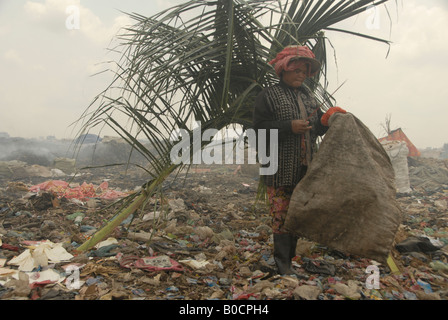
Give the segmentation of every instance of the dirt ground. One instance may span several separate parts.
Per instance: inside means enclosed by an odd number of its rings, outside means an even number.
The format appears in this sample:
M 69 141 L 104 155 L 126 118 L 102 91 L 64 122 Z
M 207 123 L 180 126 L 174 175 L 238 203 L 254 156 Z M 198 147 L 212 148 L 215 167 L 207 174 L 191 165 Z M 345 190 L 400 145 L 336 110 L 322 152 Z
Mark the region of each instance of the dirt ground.
M 59 197 L 53 192 L 30 192 L 31 187 L 56 178 L 33 176 L 14 178 L 0 178 L 0 300 L 9 300 L 428 300 L 448 300 L 448 267 L 447 260 L 448 228 L 448 185 L 438 182 L 396 197 L 406 215 L 395 240 L 397 244 L 413 237 L 425 236 L 432 240 L 431 250 L 422 247 L 411 252 L 392 251 L 395 265 L 383 265 L 366 258 L 347 255 L 304 239 L 299 239 L 294 264 L 301 277 L 277 275 L 272 256 L 272 237 L 267 206 L 263 201 L 256 201 L 258 178 L 252 167 L 222 166 L 193 166 L 187 175 L 169 176 L 159 193 L 148 201 L 144 208 L 127 219 L 96 247 L 81 253 L 76 250 L 116 215 L 122 205 L 120 201 L 93 196 L 85 199 Z M 87 183 L 97 189 L 106 181 L 110 190 L 131 194 L 148 180 L 140 169 L 108 167 L 84 170 L 81 175 L 57 177 L 75 187 Z M 371 274 L 365 271 L 372 265 L 377 267 L 379 279 L 378 286 L 368 286 Z M 441 168 L 440 162 L 433 161 L 423 165 Z M 29 259 L 17 262 L 18 257 Z

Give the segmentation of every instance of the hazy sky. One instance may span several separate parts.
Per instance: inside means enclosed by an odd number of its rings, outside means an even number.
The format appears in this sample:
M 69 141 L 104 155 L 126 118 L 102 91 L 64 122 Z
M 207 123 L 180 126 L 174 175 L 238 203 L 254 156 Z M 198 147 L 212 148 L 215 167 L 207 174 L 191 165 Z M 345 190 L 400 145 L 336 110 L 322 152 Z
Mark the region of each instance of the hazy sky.
M 53 136 L 72 139 L 74 133 L 70 125 L 80 117 L 95 96 L 110 83 L 112 75 L 107 73 L 92 77 L 97 72 L 106 68 L 103 62 L 115 57 L 106 50 L 114 36 L 121 26 L 133 23 L 123 12 L 134 12 L 148 16 L 182 1 L 176 0 L 33 0 L 0 0 L 0 132 L 6 132 L 13 136 L 27 138 Z M 368 126 L 375 136 L 381 137 L 385 134 L 381 126 L 390 114 L 392 130 L 401 127 L 418 148 L 441 147 L 448 142 L 448 107 L 448 91 L 445 87 L 448 65 L 445 61 L 448 55 L 448 0 L 391 0 L 387 10 L 382 7 L 376 11 L 367 11 L 343 24 L 345 28 L 391 40 L 392 46 L 339 33 L 327 33 L 335 49 L 329 51 L 330 92 L 346 81 L 336 94 L 337 104 L 355 115 Z M 79 10 L 79 29 L 76 23 L 76 12 L 71 5 Z

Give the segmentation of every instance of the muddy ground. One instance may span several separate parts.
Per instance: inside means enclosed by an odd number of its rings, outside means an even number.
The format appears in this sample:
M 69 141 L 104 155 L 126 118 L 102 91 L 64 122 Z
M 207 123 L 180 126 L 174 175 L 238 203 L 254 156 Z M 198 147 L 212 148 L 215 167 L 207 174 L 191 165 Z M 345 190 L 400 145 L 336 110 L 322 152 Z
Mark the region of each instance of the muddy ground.
M 263 201 L 256 201 L 258 182 L 256 172 L 235 165 L 219 166 L 193 166 L 187 175 L 170 176 L 158 194 L 149 200 L 144 209 L 137 212 L 118 227 L 97 247 L 81 253 L 76 250 L 116 215 L 123 203 L 116 200 L 97 197 L 82 200 L 59 197 L 53 192 L 30 192 L 31 187 L 44 182 L 58 179 L 68 182 L 72 188 L 87 182 L 97 188 L 106 180 L 110 189 L 130 194 L 148 180 L 142 171 L 136 168 L 110 167 L 85 170 L 76 176 L 48 177 L 37 176 L 0 178 L 0 232 L 2 245 L 0 249 L 0 300 L 267 300 L 448 300 L 448 266 L 447 262 L 448 226 L 448 182 L 420 176 L 423 171 L 436 172 L 439 179 L 446 163 L 438 160 L 415 160 L 409 170 L 416 175 L 412 177 L 413 193 L 396 195 L 406 217 L 397 233 L 396 244 L 419 236 L 431 241 L 429 247 L 420 247 L 410 252 L 401 252 L 393 248 L 394 266 L 381 264 L 369 259 L 344 254 L 305 239 L 299 239 L 294 265 L 301 277 L 276 275 L 272 255 L 272 237 L 267 207 Z M 56 245 L 65 257 L 62 262 L 55 258 L 42 261 L 42 245 Z M 379 286 L 369 286 L 367 267 L 378 266 Z M 32 267 L 11 263 L 28 252 Z

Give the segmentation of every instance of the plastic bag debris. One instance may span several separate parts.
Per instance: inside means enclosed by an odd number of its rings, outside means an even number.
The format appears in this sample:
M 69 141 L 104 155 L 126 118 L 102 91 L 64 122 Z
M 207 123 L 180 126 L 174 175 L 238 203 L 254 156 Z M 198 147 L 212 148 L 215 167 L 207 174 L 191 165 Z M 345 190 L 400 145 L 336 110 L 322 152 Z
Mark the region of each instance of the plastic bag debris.
M 185 259 L 183 260 L 179 260 L 179 262 L 195 270 L 203 269 L 207 267 L 207 266 L 211 263 L 205 260 L 199 260 L 189 259 Z
M 131 256 L 126 256 L 121 253 L 117 253 L 116 257 L 121 266 L 125 268 L 136 268 L 148 271 L 175 271 L 180 272 L 184 271 L 183 266 L 178 262 L 165 255 L 156 256 L 152 257 L 145 257 L 141 258 L 137 256 L 129 255 Z
M 118 240 L 116 238 L 110 237 L 103 241 L 102 241 L 95 245 L 96 250 L 97 249 L 101 249 L 99 248 L 106 246 L 114 245 L 118 244 Z
M 303 266 L 306 270 L 312 273 L 326 274 L 327 275 L 334 276 L 335 274 L 335 266 L 332 264 L 323 260 L 312 260 L 308 259 L 304 262 Z
M 135 267 L 149 271 L 184 271 L 184 268 L 176 261 L 172 259 L 167 256 L 163 255 L 164 256 L 149 257 L 145 257 L 136 261 L 135 263 Z
M 320 295 L 321 291 L 317 286 L 307 285 L 301 285 L 296 288 L 293 293 L 296 300 L 301 300 L 299 299 L 308 300 L 317 300 L 319 295 Z
M 53 269 L 48 269 L 43 271 L 35 272 L 29 274 L 29 282 L 31 286 L 53 283 L 59 283 L 63 281 L 66 277 Z
M 352 300 L 357 300 L 361 298 L 361 296 L 360 292 L 361 288 L 356 281 L 350 280 L 348 280 L 347 284 L 341 283 L 337 283 L 331 286 L 336 290 L 336 291 L 345 297 Z
M 427 253 L 436 251 L 440 249 L 440 247 L 435 246 L 428 237 L 410 237 L 395 246 L 398 251 L 403 253 L 408 252 L 422 252 Z

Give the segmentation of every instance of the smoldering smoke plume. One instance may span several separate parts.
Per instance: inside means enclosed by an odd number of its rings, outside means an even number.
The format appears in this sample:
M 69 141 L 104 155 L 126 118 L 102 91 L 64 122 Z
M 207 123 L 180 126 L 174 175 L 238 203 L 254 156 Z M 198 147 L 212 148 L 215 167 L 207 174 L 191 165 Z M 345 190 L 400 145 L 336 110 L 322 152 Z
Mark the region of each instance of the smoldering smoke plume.
M 71 158 L 76 159 L 77 166 L 89 166 L 93 165 L 98 166 L 119 163 L 125 163 L 129 160 L 130 148 L 127 144 L 115 139 L 109 140 L 105 142 L 100 141 L 85 143 L 81 145 L 77 145 L 70 140 L 59 140 L 50 138 L 44 139 L 30 139 L 11 137 L 0 137 L 0 161 L 11 161 L 15 160 L 23 162 L 29 165 L 33 165 L 52 166 L 56 158 Z M 134 152 L 131 160 L 135 163 L 141 163 L 143 158 Z

